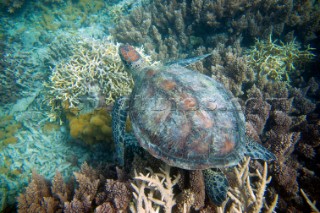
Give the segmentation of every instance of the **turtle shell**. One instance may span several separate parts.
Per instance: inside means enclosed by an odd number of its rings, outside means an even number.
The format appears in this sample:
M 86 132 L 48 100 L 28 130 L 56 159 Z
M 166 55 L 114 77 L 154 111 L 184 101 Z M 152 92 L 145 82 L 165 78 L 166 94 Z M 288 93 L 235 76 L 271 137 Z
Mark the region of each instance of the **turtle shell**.
M 235 165 L 243 158 L 245 140 L 245 120 L 239 104 L 230 92 L 221 84 L 215 80 L 202 74 L 180 66 L 167 66 L 162 67 L 148 67 L 139 71 L 139 79 L 135 82 L 135 86 L 129 100 L 129 114 L 134 133 L 142 147 L 155 157 L 160 159 L 172 166 L 190 170 L 201 169 L 225 167 Z

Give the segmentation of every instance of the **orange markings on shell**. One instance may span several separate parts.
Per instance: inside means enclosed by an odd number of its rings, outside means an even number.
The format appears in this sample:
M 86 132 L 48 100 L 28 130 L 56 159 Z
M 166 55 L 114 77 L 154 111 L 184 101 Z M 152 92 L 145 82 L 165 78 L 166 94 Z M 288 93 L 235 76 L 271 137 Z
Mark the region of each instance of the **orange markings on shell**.
M 193 150 L 194 153 L 201 154 L 208 154 L 209 150 L 209 146 L 208 143 L 204 143 L 203 140 L 204 142 L 204 135 L 203 135 L 198 138 L 193 140 L 193 142 L 191 144 L 190 149 Z
M 195 108 L 197 104 L 196 100 L 193 98 L 186 98 L 186 100 L 185 98 L 183 102 L 184 106 L 184 109 L 186 109 L 190 110 L 195 109 Z
M 176 87 L 176 83 L 173 81 L 167 80 L 165 80 L 161 82 L 161 86 L 163 89 L 169 91 L 167 90 L 171 90 L 175 88 Z
M 134 62 L 140 59 L 140 55 L 139 54 L 134 48 L 130 46 L 126 46 L 126 47 L 120 49 L 123 59 L 128 62 Z
M 205 128 L 211 128 L 213 126 L 213 122 L 208 113 L 205 111 L 199 110 L 201 111 L 197 111 L 194 116 L 194 120 L 199 124 Z
M 227 137 L 226 138 L 224 142 L 223 147 L 221 149 L 221 154 L 226 154 L 230 152 L 234 149 L 235 143 Z
M 187 94 L 182 94 L 181 97 L 182 108 L 185 110 L 196 110 L 197 108 L 197 100 L 191 96 Z

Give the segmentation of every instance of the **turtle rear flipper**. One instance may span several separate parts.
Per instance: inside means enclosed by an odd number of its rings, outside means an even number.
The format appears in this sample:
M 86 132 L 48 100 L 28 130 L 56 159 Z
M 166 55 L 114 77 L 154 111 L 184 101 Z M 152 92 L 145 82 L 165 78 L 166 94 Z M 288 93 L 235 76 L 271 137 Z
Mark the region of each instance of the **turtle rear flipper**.
M 203 173 L 205 181 L 205 185 L 206 193 L 210 199 L 213 203 L 219 206 L 226 200 L 229 184 L 227 179 L 225 175 L 220 171 L 211 169 L 208 169 L 203 171 Z
M 248 138 L 245 147 L 245 155 L 250 157 L 253 159 L 260 159 L 266 161 L 271 161 L 276 160 L 276 156 L 263 146 L 260 144 Z

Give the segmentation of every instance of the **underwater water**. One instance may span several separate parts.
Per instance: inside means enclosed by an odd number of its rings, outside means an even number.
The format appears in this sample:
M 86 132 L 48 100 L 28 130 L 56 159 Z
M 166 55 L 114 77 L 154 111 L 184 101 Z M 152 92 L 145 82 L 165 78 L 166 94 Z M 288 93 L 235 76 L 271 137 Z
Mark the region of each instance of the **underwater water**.
M 320 69 L 319 65 L 320 7 L 319 1 L 281 1 L 173 0 L 94 0 L 39 0 L 35 1 L 5 0 L 0 3 L 0 212 L 178 212 L 319 212 L 320 189 Z M 230 91 L 230 97 L 238 103 L 230 109 L 240 110 L 239 115 L 245 117 L 245 121 L 240 118 L 215 113 L 211 121 L 203 111 L 195 117 L 176 120 L 175 124 L 159 119 L 164 124 L 158 125 L 157 116 L 143 117 L 137 122 L 156 135 L 162 132 L 156 128 L 179 129 L 183 132 L 190 132 L 199 142 L 197 146 L 189 146 L 178 133 L 172 137 L 173 144 L 163 146 L 170 151 L 172 146 L 199 156 L 204 147 L 199 132 L 187 128 L 191 118 L 195 125 L 238 126 L 242 131 L 217 135 L 226 138 L 225 146 L 212 145 L 223 154 L 224 166 L 216 170 L 183 170 L 177 164 L 180 152 L 167 156 L 170 166 L 152 156 L 166 159 L 156 154 L 153 148 L 144 150 L 129 143 L 137 140 L 145 140 L 134 126 L 136 121 L 122 118 L 123 129 L 115 134 L 115 126 L 112 122 L 112 111 L 115 101 L 120 97 L 130 95 L 135 84 L 130 72 L 119 56 L 119 44 L 131 44 L 140 55 L 128 54 L 129 60 L 143 59 L 142 67 L 151 66 L 149 74 L 158 69 L 165 71 L 179 65 L 221 83 L 224 91 Z M 147 95 L 174 95 L 185 91 L 183 106 L 192 107 L 194 99 L 204 96 L 198 92 L 193 97 L 182 88 L 194 89 L 201 77 L 179 77 L 165 76 L 153 85 L 138 84 Z M 234 148 L 231 138 L 249 138 L 275 154 L 276 160 L 267 162 L 245 158 L 235 167 L 228 167 L 228 152 L 247 155 L 244 142 Z M 223 181 L 227 181 L 229 186 L 224 193 L 221 205 L 209 200 L 210 190 Z M 118 139 L 126 135 L 125 151 L 121 152 Z M 195 157 L 192 163 L 200 167 L 204 164 Z M 119 153 L 124 155 L 123 165 L 119 165 Z M 214 174 L 218 174 L 212 183 L 208 181 Z M 215 108 L 223 103 L 224 99 L 215 103 Z M 163 89 L 154 90 L 159 82 Z M 188 168 L 192 162 L 186 162 L 183 168 Z M 174 116 L 169 110 L 165 116 Z M 166 136 L 160 135 L 166 143 Z

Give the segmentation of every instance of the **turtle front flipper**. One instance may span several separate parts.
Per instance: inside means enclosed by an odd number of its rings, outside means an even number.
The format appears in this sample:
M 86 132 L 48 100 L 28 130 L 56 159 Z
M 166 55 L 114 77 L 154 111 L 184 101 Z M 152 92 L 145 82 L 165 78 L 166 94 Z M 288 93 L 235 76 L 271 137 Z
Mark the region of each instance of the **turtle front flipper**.
M 127 106 L 127 97 L 119 97 L 121 98 L 117 99 L 113 107 L 112 114 L 112 128 L 114 143 L 115 141 L 116 157 L 118 162 L 122 167 L 124 164 L 124 152 L 126 137 L 126 133 L 125 129 L 126 123 L 128 104 Z
M 266 161 L 271 161 L 276 160 L 276 156 L 267 149 L 265 147 L 249 138 L 248 138 L 245 146 L 245 150 L 244 154 L 247 156 L 251 157 L 253 159 L 260 159 Z
M 208 169 L 203 171 L 203 173 L 205 181 L 205 185 L 206 193 L 210 199 L 213 203 L 219 206 L 226 200 L 229 184 L 227 179 L 225 175 L 220 171 L 211 169 Z

